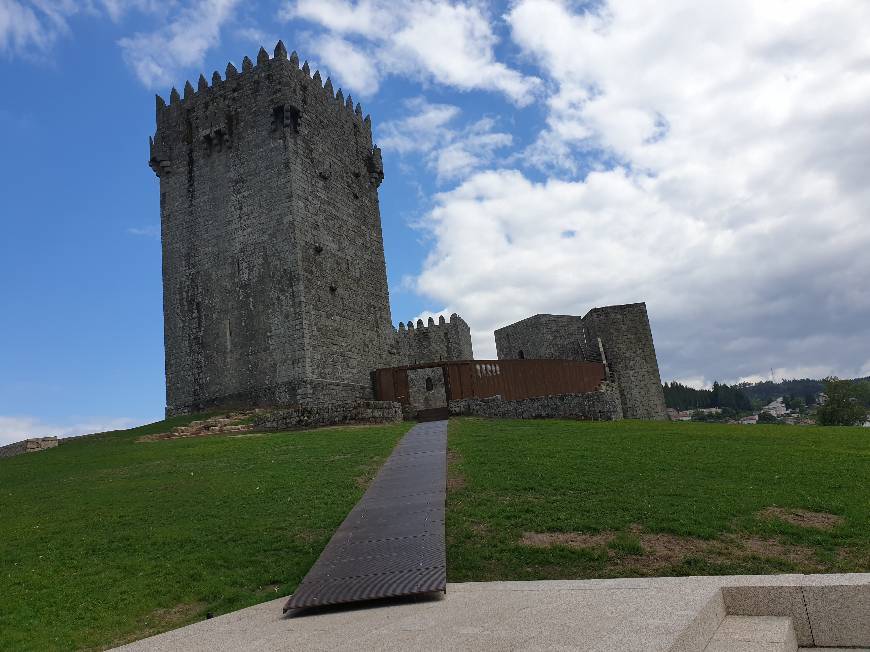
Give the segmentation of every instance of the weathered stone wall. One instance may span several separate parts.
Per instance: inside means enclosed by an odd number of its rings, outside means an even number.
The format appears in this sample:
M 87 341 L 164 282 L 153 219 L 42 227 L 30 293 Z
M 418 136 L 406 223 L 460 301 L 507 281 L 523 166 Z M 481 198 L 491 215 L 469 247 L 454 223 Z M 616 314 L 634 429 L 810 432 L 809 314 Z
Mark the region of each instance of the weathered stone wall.
M 473 356 L 471 334 L 469 325 L 456 314 L 452 314 L 448 322 L 440 315 L 437 325 L 431 316 L 426 326 L 421 319 L 417 321 L 416 328 L 413 322 L 409 321 L 406 328 L 404 323 L 399 324 L 398 330 L 394 330 L 394 343 L 390 350 L 393 366 L 401 366 L 443 361 L 472 360 Z
M 587 332 L 586 341 L 591 343 L 601 339 L 608 367 L 618 386 L 625 418 L 663 420 L 667 418 L 665 402 L 658 364 L 645 303 L 636 303 L 592 309 L 582 320 Z
M 197 90 L 187 83 L 183 100 L 173 88 L 168 106 L 157 98 L 157 131 L 151 146 L 151 166 L 160 178 L 167 397 L 168 415 L 211 408 L 344 401 L 371 396 L 370 370 L 391 364 L 389 349 L 393 342 L 377 189 L 384 175 L 379 150 L 372 145 L 371 120 L 362 117 L 361 108 L 304 67 L 279 44 L 272 59 L 261 49 L 255 66 L 246 56 L 240 73 L 230 65 L 223 80 L 215 73 L 210 84 L 201 76 Z
M 623 418 L 619 393 L 616 387 L 605 383 L 599 391 L 582 394 L 569 394 L 514 400 L 504 400 L 499 397 L 480 399 L 462 399 L 449 402 L 450 413 L 455 416 L 470 415 L 497 418 L 533 419 L 538 418 L 559 418 L 601 420 L 618 420 Z
M 581 317 L 562 315 L 539 314 L 496 330 L 495 337 L 498 359 L 553 359 L 584 360 L 583 351 L 583 339 L 585 334 Z
M 446 388 L 443 369 L 439 367 L 411 369 L 407 371 L 409 391 L 409 401 L 412 408 L 419 410 L 447 407 Z
M 42 437 L 40 438 L 31 438 L 0 447 L 0 458 L 11 457 L 31 452 L 36 452 L 56 447 L 58 446 L 58 437 Z
M 403 416 L 401 403 L 386 401 L 358 401 L 354 402 L 325 404 L 314 404 L 285 409 L 280 409 L 259 413 L 253 418 L 253 430 L 287 430 L 353 423 L 388 423 L 402 421 Z
M 636 303 L 591 309 L 585 317 L 562 315 L 536 315 L 495 331 L 498 359 L 534 358 L 602 361 L 601 349 L 613 381 L 618 385 L 625 418 L 648 419 L 666 419 L 663 390 L 645 303 Z

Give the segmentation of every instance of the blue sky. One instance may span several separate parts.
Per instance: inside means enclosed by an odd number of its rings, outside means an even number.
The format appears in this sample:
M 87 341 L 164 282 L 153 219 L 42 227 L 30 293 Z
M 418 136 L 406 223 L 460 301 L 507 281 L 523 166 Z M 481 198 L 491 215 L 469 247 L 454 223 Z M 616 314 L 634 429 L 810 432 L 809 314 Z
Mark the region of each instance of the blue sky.
M 387 171 L 380 196 L 394 322 L 436 312 L 459 312 L 472 326 L 477 357 L 493 356 L 492 329 L 536 312 L 583 313 L 595 305 L 647 300 L 664 378 L 697 384 L 775 376 L 870 375 L 870 219 L 868 101 L 870 97 L 870 10 L 866 2 L 703 2 L 676 0 L 664 7 L 642 2 L 479 1 L 285 0 L 271 2 L 112 0 L 0 0 L 0 125 L 3 135 L 0 259 L 0 442 L 31 434 L 69 434 L 159 419 L 164 400 L 158 184 L 147 164 L 147 142 L 154 129 L 154 95 L 235 63 L 280 38 L 371 113 Z

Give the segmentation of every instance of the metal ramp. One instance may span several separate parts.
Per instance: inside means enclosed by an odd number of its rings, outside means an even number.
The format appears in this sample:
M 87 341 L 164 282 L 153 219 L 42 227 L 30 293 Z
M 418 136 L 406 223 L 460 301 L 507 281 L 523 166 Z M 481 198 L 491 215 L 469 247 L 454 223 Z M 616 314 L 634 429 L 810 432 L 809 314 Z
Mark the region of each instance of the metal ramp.
M 334 604 L 441 591 L 446 590 L 446 553 L 444 524 L 447 463 L 447 420 L 416 424 L 399 442 L 359 502 L 347 516 L 285 606 L 284 611 Z

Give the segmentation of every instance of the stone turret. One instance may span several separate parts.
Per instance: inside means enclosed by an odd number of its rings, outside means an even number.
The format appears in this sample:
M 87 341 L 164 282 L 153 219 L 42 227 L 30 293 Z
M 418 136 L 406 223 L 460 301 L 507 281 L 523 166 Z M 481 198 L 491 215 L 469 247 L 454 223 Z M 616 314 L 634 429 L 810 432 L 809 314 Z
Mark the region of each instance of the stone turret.
M 618 388 L 625 418 L 648 419 L 666 419 L 666 412 L 663 390 L 646 306 L 643 302 L 595 308 L 589 311 L 586 316 L 539 314 L 499 329 L 495 333 L 498 359 L 563 359 L 605 363 L 610 378 Z
M 454 312 L 447 321 L 440 315 L 436 325 L 434 318 L 429 317 L 426 325 L 419 319 L 416 325 L 410 321 L 406 324 L 400 323 L 398 329 L 393 331 L 394 341 L 391 351 L 392 366 L 404 366 L 431 362 L 469 360 L 473 359 L 472 343 L 470 329 L 467 323 Z

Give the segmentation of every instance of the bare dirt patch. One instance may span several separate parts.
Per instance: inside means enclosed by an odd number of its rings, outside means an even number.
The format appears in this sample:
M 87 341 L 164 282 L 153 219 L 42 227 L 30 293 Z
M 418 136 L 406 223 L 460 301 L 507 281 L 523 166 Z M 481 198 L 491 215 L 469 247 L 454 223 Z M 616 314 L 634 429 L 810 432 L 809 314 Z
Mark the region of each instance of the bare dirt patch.
M 830 530 L 844 522 L 843 517 L 834 514 L 821 512 L 816 512 L 800 509 L 792 509 L 776 507 L 769 507 L 757 513 L 759 517 L 766 520 L 778 520 L 801 527 L 825 530 Z
M 558 545 L 577 548 L 583 548 L 604 546 L 614 539 L 615 533 L 610 530 L 596 533 L 567 532 L 563 533 L 555 532 L 540 533 L 534 532 L 524 532 L 520 540 L 521 544 L 533 547 L 548 547 Z
M 641 545 L 645 552 L 643 556 L 632 560 L 632 566 L 653 569 L 680 563 L 688 556 L 712 556 L 713 542 L 697 538 L 661 533 L 654 534 L 650 533 L 640 534 Z
M 608 565 L 611 569 L 628 570 L 648 574 L 679 564 L 692 557 L 716 563 L 744 561 L 753 556 L 787 561 L 809 571 L 822 570 L 811 547 L 791 544 L 776 540 L 740 535 L 724 535 L 711 540 L 665 533 L 650 533 L 635 525 L 628 528 L 628 533 L 636 537 L 644 554 L 621 554 L 617 546 L 611 545 L 620 533 L 612 531 L 604 531 L 596 533 L 568 532 L 564 533 L 550 532 L 524 532 L 519 543 L 532 547 L 547 547 L 559 545 L 575 548 L 604 548 L 610 558 Z
M 478 536 L 485 536 L 489 534 L 490 530 L 489 526 L 485 523 L 474 523 L 470 525 L 470 529 Z
M 466 486 L 465 476 L 456 470 L 456 465 L 461 462 L 461 457 L 457 451 L 448 448 L 447 454 L 448 470 L 447 488 L 448 492 L 457 491 L 462 489 Z
M 817 566 L 816 556 L 812 547 L 784 543 L 773 539 L 764 539 L 756 537 L 743 537 L 736 540 L 737 544 L 743 548 L 747 553 L 763 557 L 783 559 L 802 566 L 811 567 Z

